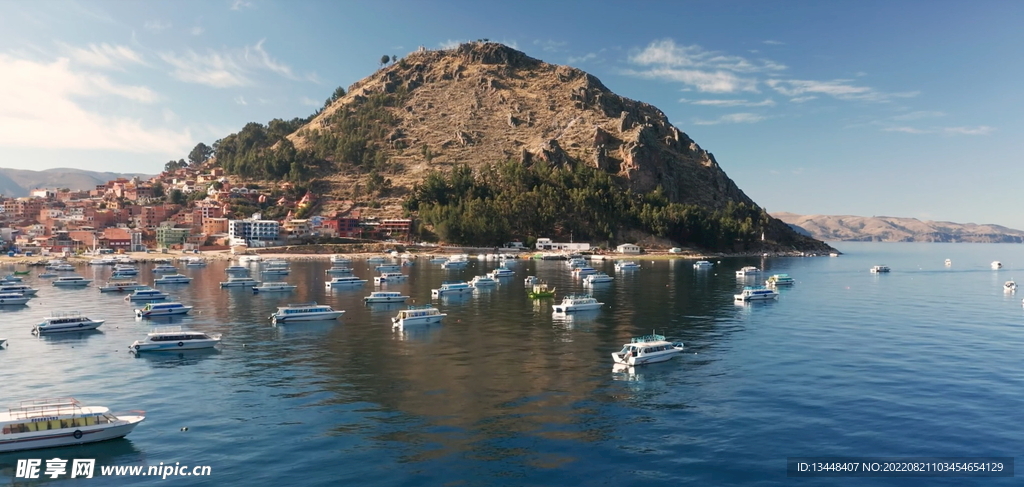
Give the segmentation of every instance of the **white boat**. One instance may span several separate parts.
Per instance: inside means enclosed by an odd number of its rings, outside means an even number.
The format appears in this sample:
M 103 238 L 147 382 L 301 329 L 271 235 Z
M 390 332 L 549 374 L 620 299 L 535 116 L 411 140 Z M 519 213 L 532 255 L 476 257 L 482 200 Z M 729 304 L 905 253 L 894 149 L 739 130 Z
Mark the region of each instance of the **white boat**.
M 695 262 L 693 265 L 694 269 L 702 270 L 703 269 L 709 269 L 714 266 L 711 262 L 703 260 L 702 260 Z
M 614 266 L 615 266 L 615 270 L 620 271 L 627 271 L 638 270 L 640 269 L 640 265 L 632 261 L 623 261 L 621 262 L 616 262 Z
M 35 334 L 42 334 L 64 332 L 92 330 L 97 328 L 104 323 L 104 320 L 93 320 L 84 316 L 77 312 L 67 312 L 65 313 L 56 313 L 51 316 L 46 318 L 40 323 L 34 326 L 32 332 Z
M 12 282 L 10 283 L 22 282 L 22 277 L 11 274 L 10 274 L 3 276 L 2 281 L 5 282 Z
M 397 292 L 374 291 L 368 296 L 363 298 L 365 304 L 380 303 L 404 303 L 409 297 Z
M 450 260 L 441 264 L 442 269 L 460 269 L 464 268 L 468 265 L 468 261 L 460 260 Z
M 349 266 L 351 263 L 351 259 L 341 255 L 335 254 L 330 257 L 330 263 L 334 266 Z
M 0 293 L 17 293 L 22 294 L 28 296 L 34 296 L 38 291 L 38 289 L 31 288 L 30 286 L 23 284 L 4 284 L 0 286 Z
M 434 298 L 450 295 L 471 294 L 475 288 L 464 281 L 444 281 L 440 288 L 434 289 L 431 290 L 431 296 Z
M 129 434 L 145 417 L 141 411 L 133 411 L 132 414 L 115 416 L 106 407 L 84 406 L 73 398 L 59 398 L 28 401 L 23 401 L 16 407 L 9 408 L 8 412 L 0 414 L 0 453 L 46 448 L 69 446 L 121 438 Z
M 633 366 L 661 362 L 669 360 L 683 351 L 683 342 L 670 342 L 662 335 L 653 334 L 645 336 L 633 338 L 629 343 L 625 343 L 621 351 L 612 353 L 613 361 L 617 364 Z
M 381 273 L 390 272 L 401 272 L 401 265 L 395 264 L 384 264 L 376 267 L 375 270 Z
M 767 287 L 784 286 L 789 286 L 795 284 L 795 280 L 786 274 L 776 274 L 771 276 L 766 280 L 765 284 Z
M 52 272 L 44 272 L 39 274 L 38 273 L 37 277 L 42 278 L 52 278 L 57 277 L 60 275 L 59 274 Z
M 344 314 L 345 310 L 334 310 L 331 306 L 325 305 L 318 305 L 315 301 L 310 303 L 290 304 L 286 306 L 278 307 L 278 311 L 270 316 L 271 320 L 275 323 L 282 323 L 298 321 L 313 321 L 334 320 Z
M 570 294 L 563 297 L 562 302 L 553 306 L 554 313 L 568 313 L 600 309 L 605 304 L 599 302 L 589 294 Z
M 584 259 L 580 258 L 572 258 L 567 261 L 567 266 L 572 269 L 579 267 L 584 267 L 588 264 Z
M 945 259 L 945 266 L 951 266 L 952 264 L 952 263 L 951 259 L 947 259 L 949 258 Z
M 102 265 L 114 265 L 118 263 L 116 259 L 109 257 L 101 257 L 103 258 L 98 258 L 90 260 L 88 264 L 91 266 Z
M 1006 292 L 1010 293 L 1015 292 L 1015 291 L 1017 287 L 1016 283 L 1012 280 L 1011 280 L 1004 282 L 1004 292 Z
M 886 266 L 882 265 L 874 265 L 870 270 L 871 273 L 886 273 L 890 272 L 890 268 Z
M 367 281 L 355 276 L 349 276 L 345 277 L 335 277 L 325 283 L 326 288 L 330 289 L 337 288 L 346 287 L 363 286 Z
M 374 256 L 366 259 L 367 264 L 368 263 L 381 263 L 385 261 L 385 257 L 378 256 Z
M 740 294 L 733 295 L 735 300 L 744 302 L 748 301 L 776 299 L 779 295 L 778 291 L 764 287 L 746 286 Z
M 476 287 L 493 286 L 499 284 L 499 282 L 493 275 L 487 274 L 489 275 L 476 276 L 469 281 L 469 285 Z
M 574 277 L 582 277 L 597 273 L 597 271 L 593 267 L 586 266 L 579 267 L 573 268 L 572 273 Z
M 333 266 L 325 271 L 326 275 L 345 274 L 352 274 L 352 269 L 348 267 L 344 266 Z
M 53 286 L 62 287 L 81 287 L 88 286 L 92 281 L 91 279 L 87 279 L 81 276 L 62 276 L 51 282 Z
M 4 347 L 6 345 L 7 339 L 1 338 L 0 339 L 0 348 Z
M 503 268 L 496 268 L 487 274 L 492 278 L 495 279 L 507 278 L 514 277 L 515 272 L 511 270 Z
M 443 318 L 447 316 L 445 313 L 441 313 L 437 308 L 430 305 L 422 306 L 411 306 L 405 310 L 401 310 L 396 316 L 392 318 L 393 327 L 398 328 L 403 328 L 418 325 L 427 325 L 436 323 L 440 323 Z
M 134 281 L 109 281 L 98 289 L 102 292 L 116 292 L 133 291 L 139 289 L 145 289 L 149 287 Z
M 232 276 L 226 281 L 219 283 L 220 287 L 250 287 L 257 286 L 261 283 L 250 277 L 236 277 Z
M 144 288 L 142 289 L 137 289 L 131 294 L 125 297 L 125 301 L 148 301 L 163 300 L 170 296 L 169 295 L 158 290 L 149 288 Z
M 167 273 L 176 272 L 179 270 L 175 266 L 167 264 L 160 264 L 155 266 L 152 270 L 153 273 Z
M 524 280 L 524 285 L 529 286 L 531 286 L 540 282 L 539 278 L 535 276 L 527 276 Z
M 754 266 L 746 266 L 737 271 L 736 272 L 736 277 L 745 277 L 756 276 L 761 273 L 760 269 Z
M 247 267 L 239 265 L 232 265 L 225 268 L 225 272 L 228 274 L 240 274 L 247 273 L 250 271 Z
M 60 272 L 70 272 L 75 270 L 75 267 L 69 263 L 63 263 L 57 265 L 53 267 L 54 270 Z
M 129 265 L 118 264 L 114 266 L 112 273 L 116 274 L 125 275 L 138 275 L 138 270 L 136 267 Z
M 830 257 L 838 257 L 839 255 L 839 254 L 834 252 L 829 254 Z
M 593 274 L 587 275 L 583 280 L 584 285 L 591 285 L 607 283 L 613 282 L 614 278 L 602 272 L 598 272 Z
M 135 313 L 137 317 L 142 318 L 161 316 L 167 316 L 187 314 L 193 309 L 193 306 L 187 306 L 177 302 L 168 302 L 164 303 L 150 303 L 140 309 L 136 309 Z
M 27 296 L 19 293 L 0 293 L 0 305 L 22 305 L 27 303 L 31 298 L 31 296 Z
M 430 264 L 431 263 L 444 263 L 448 261 L 448 257 L 440 256 L 436 256 L 429 259 Z
M 203 267 L 207 266 L 206 260 L 201 258 L 193 257 L 186 260 L 185 267 Z
M 406 275 L 400 272 L 386 272 L 381 275 L 374 277 L 374 283 L 378 285 L 380 284 L 400 282 L 404 281 L 408 278 Z
M 243 255 L 238 258 L 239 264 L 245 264 L 257 262 L 262 262 L 262 257 L 258 255 Z
M 137 340 L 129 347 L 133 352 L 156 351 L 171 351 L 213 348 L 221 339 L 221 334 L 215 333 L 210 334 L 198 331 L 183 330 L 180 326 L 166 326 L 162 327 L 155 327 L 144 340 Z
M 1002 266 L 1001 262 L 997 261 L 993 261 L 991 264 L 991 268 L 994 269 L 1000 269 Z
M 165 275 L 159 278 L 154 280 L 154 284 L 187 284 L 191 282 L 192 278 L 181 274 L 172 274 L 170 275 Z
M 291 292 L 298 286 L 289 284 L 286 282 L 262 282 L 262 283 L 252 288 L 254 294 L 262 292 Z

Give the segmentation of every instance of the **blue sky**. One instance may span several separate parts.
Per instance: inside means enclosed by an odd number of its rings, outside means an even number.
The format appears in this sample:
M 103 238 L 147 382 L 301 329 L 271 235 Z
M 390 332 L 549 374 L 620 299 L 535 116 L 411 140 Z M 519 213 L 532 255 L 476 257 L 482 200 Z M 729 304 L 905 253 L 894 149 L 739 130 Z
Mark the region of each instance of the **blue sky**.
M 758 203 L 774 212 L 903 216 L 1024 227 L 1024 214 L 1011 203 L 1023 178 L 1022 93 L 1024 2 L 760 2 L 376 2 L 225 0 L 147 2 L 23 2 L 0 0 L 0 166 L 31 169 L 66 167 L 127 172 L 158 172 L 167 160 L 182 158 L 199 141 L 209 144 L 250 122 L 309 115 L 339 86 L 346 86 L 374 72 L 381 54 L 404 55 L 421 45 L 433 49 L 480 37 L 503 42 L 548 62 L 572 65 L 598 76 L 613 92 L 659 106 L 673 123 L 712 153 L 731 178 Z

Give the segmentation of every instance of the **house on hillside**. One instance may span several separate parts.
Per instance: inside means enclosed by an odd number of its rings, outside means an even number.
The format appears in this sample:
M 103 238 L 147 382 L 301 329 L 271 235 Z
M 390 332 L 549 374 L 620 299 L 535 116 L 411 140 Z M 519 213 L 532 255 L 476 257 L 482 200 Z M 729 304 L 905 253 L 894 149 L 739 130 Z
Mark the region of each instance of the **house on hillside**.
M 551 251 L 586 251 L 590 250 L 590 243 L 582 242 L 577 243 L 573 242 L 567 243 L 562 243 L 554 242 L 549 238 L 538 238 L 535 246 L 536 250 Z
M 622 244 L 616 247 L 616 252 L 623 254 L 637 254 L 641 253 L 642 249 L 638 246 L 630 243 Z

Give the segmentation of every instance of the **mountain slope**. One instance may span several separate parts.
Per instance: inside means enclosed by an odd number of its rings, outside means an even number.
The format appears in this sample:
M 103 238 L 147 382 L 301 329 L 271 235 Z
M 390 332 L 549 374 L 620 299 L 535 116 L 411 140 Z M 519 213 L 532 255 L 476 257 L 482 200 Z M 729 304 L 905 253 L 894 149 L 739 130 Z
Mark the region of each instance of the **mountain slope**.
M 147 179 L 151 176 L 140 174 L 127 174 L 91 171 L 69 168 L 56 168 L 40 171 L 0 168 L 0 192 L 3 196 L 12 197 L 28 196 L 30 191 L 37 188 L 68 188 L 74 190 L 92 190 L 95 186 L 120 177 L 127 178 L 138 176 L 142 179 Z
M 864 217 L 848 215 L 799 215 L 791 213 L 772 213 L 772 216 L 806 231 L 814 238 L 822 240 L 905 242 L 974 242 L 991 243 L 995 242 L 1016 243 L 1024 243 L 1024 231 L 991 224 L 957 223 L 941 221 L 924 221 L 913 218 L 885 217 Z

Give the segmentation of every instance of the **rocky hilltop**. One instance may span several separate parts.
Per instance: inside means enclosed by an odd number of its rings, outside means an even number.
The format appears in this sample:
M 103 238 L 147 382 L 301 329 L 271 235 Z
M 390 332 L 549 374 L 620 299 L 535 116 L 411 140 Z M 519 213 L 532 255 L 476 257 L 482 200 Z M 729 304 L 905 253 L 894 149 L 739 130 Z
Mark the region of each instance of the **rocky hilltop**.
M 964 224 L 940 221 L 924 221 L 914 218 L 885 217 L 866 217 L 846 215 L 803 215 L 782 212 L 770 214 L 786 223 L 794 226 L 816 239 L 836 241 L 929 242 L 1020 243 L 1024 243 L 1024 231 L 1009 228 L 997 225 L 968 223 Z

